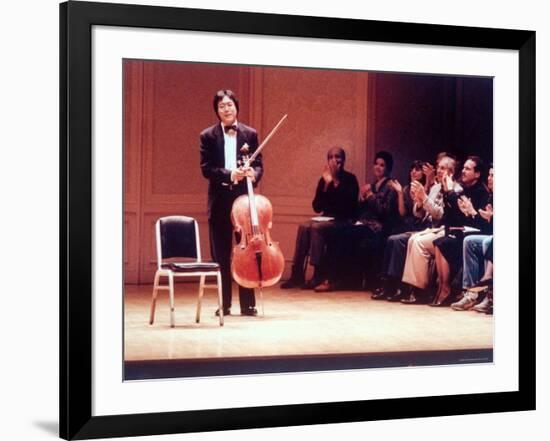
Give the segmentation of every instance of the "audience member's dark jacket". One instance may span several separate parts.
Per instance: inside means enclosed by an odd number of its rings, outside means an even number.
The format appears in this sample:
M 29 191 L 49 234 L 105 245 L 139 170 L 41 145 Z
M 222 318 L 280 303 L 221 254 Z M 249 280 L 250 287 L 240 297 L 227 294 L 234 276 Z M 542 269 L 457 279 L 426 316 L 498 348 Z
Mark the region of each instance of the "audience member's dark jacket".
M 360 203 L 359 206 L 358 220 L 362 223 L 369 226 L 375 233 L 380 232 L 388 235 L 399 218 L 396 193 L 389 183 L 391 179 L 385 179 L 377 191 L 375 183 L 371 185 L 374 197 L 370 197 Z
M 484 209 L 489 201 L 489 192 L 486 187 L 481 181 L 477 181 L 475 184 L 469 187 L 464 187 L 461 192 L 456 192 L 452 191 L 444 194 L 444 212 L 442 224 L 448 227 L 457 227 L 468 226 L 477 228 L 484 233 L 488 233 L 490 229 L 490 224 L 478 214 L 472 217 L 464 215 L 458 206 L 458 200 L 461 196 L 465 196 L 470 199 L 475 210 Z
M 339 185 L 335 187 L 333 181 L 329 184 L 326 193 L 323 189 L 325 185 L 325 181 L 321 177 L 318 183 L 315 196 L 312 202 L 312 208 L 317 213 L 321 213 L 325 216 L 333 217 L 337 220 L 348 220 L 355 219 L 357 208 L 357 204 L 359 189 L 358 181 L 353 173 L 342 170 Z

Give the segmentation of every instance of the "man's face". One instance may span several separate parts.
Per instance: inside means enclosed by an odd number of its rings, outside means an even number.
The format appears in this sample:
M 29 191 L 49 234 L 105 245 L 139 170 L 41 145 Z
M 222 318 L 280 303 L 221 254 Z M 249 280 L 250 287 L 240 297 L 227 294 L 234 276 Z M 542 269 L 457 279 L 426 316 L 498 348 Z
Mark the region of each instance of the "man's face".
M 437 165 L 436 176 L 438 182 L 442 182 L 443 178 L 447 175 L 448 175 L 452 176 L 454 172 L 453 173 L 453 169 L 452 160 L 451 159 L 447 157 L 442 157 L 444 158 L 441 158 Z
M 327 161 L 329 166 L 333 166 L 336 171 L 341 171 L 344 165 L 344 156 L 341 150 L 336 148 L 334 148 L 330 150 L 329 151 L 327 155 Z
M 224 96 L 222 100 L 218 102 L 217 112 L 220 119 L 225 126 L 232 125 L 236 121 L 237 115 L 237 110 L 234 102 L 228 97 Z
M 461 174 L 463 184 L 468 185 L 466 186 L 473 185 L 480 177 L 480 172 L 476 171 L 475 170 L 476 165 L 474 161 L 468 159 L 464 164 L 462 171 L 462 176 Z

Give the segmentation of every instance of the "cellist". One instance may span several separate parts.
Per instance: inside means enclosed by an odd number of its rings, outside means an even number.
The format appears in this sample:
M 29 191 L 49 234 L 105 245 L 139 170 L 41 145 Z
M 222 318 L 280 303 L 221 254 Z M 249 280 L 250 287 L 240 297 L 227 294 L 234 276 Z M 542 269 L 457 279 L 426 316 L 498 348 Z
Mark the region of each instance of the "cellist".
M 257 156 L 247 169 L 240 166 L 242 159 L 241 147 L 246 143 L 249 147 L 249 153 L 253 154 L 258 146 L 258 135 L 255 129 L 237 121 L 239 109 L 239 100 L 231 90 L 218 90 L 213 99 L 213 109 L 220 122 L 200 132 L 200 165 L 203 176 L 209 180 L 208 197 L 208 217 L 211 258 L 220 265 L 222 278 L 223 294 L 223 315 L 230 315 L 232 300 L 231 251 L 232 253 L 233 228 L 230 215 L 234 200 L 239 196 L 247 193 L 246 176 L 250 177 L 255 187 L 262 177 L 263 171 L 261 153 Z M 239 287 L 239 298 L 241 315 L 256 317 L 257 313 L 254 289 Z M 215 315 L 220 315 L 218 309 Z

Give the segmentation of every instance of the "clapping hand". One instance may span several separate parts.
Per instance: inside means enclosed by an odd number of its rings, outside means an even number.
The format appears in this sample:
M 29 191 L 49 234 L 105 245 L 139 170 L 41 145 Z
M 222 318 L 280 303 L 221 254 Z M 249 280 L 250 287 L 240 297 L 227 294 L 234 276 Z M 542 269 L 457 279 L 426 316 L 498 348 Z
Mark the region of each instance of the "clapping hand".
M 470 198 L 467 197 L 463 195 L 458 199 L 458 206 L 464 215 L 469 216 L 473 216 L 478 213 L 477 212 L 474 208 Z
M 432 182 L 433 183 L 435 176 L 435 171 L 434 166 L 429 163 L 425 162 L 422 167 L 422 170 L 426 178 L 426 183 L 430 186 Z
M 481 217 L 489 222 L 491 221 L 491 217 L 492 218 L 494 213 L 492 204 L 487 204 L 485 208 L 486 209 L 481 209 L 480 208 L 479 213 Z
M 325 183 L 325 187 L 327 187 L 333 180 L 333 175 L 331 171 L 331 169 L 327 163 L 324 167 L 322 175 L 322 179 L 323 179 Z
M 454 188 L 454 181 L 451 175 L 449 174 L 445 174 L 442 179 L 442 186 L 444 191 L 447 192 L 452 191 Z
M 401 184 L 400 184 L 398 180 L 394 179 L 393 179 L 389 181 L 390 186 L 398 193 L 402 193 L 403 189 Z
M 332 177 L 332 181 L 333 181 L 335 187 L 337 187 L 339 183 L 339 175 L 338 173 L 339 167 L 337 163 L 333 158 L 332 160 L 330 160 L 328 164 L 329 168 L 329 171 Z
M 424 187 L 419 181 L 415 180 L 411 181 L 411 194 L 415 202 L 420 205 L 422 204 L 426 196 L 426 193 Z
M 360 195 L 360 199 L 363 201 L 372 196 L 373 194 L 372 188 L 371 184 L 366 184 L 361 188 Z

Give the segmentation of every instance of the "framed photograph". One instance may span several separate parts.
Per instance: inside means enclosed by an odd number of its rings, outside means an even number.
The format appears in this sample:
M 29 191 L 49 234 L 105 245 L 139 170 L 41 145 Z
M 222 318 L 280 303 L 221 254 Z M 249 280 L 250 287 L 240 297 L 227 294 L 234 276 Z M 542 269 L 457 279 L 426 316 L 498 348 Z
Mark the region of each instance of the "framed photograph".
M 535 297 L 521 294 L 535 289 L 535 32 L 525 31 L 68 1 L 60 5 L 61 272 L 60 313 L 60 434 L 65 440 L 313 424 L 535 409 Z M 474 237 L 491 238 L 491 255 L 484 253 L 472 283 L 464 269 L 466 244 Z M 319 202 L 327 191 L 348 188 L 355 208 L 344 221 Z M 238 196 L 249 202 L 250 194 L 269 205 L 271 217 L 265 223 L 262 202 L 259 217 L 247 211 L 243 226 L 229 209 Z M 411 240 L 434 234 L 422 284 L 416 280 L 423 272 L 409 260 Z M 169 231 L 181 220 L 192 224 L 193 254 L 177 255 L 172 249 L 188 242 L 180 238 L 168 242 Z M 459 208 L 469 217 L 467 228 L 437 217 L 426 204 L 435 185 L 444 216 Z M 230 270 L 223 249 L 237 256 L 250 250 L 252 275 L 242 276 L 236 263 Z M 275 247 L 281 264 L 268 282 L 266 262 Z M 399 277 L 392 276 L 394 246 L 401 241 Z M 415 206 L 414 225 L 404 222 L 408 199 Z M 207 290 L 199 290 L 198 270 L 208 271 Z M 248 164 L 242 145 L 262 153 Z M 218 248 L 226 225 L 230 248 Z M 256 289 L 252 299 L 237 286 L 248 284 Z M 258 237 L 270 245 L 260 253 L 254 246 Z M 493 168 L 499 169 L 498 190 L 493 191 Z M 493 206 L 507 214 L 493 222 Z M 221 203 L 220 193 L 231 195 L 231 204 Z M 492 233 L 498 236 L 493 264 Z M 210 148 L 221 148 L 220 164 Z M 234 163 L 228 160 L 230 148 L 237 152 Z M 230 243 L 235 228 L 239 242 Z M 228 208 L 221 222 L 215 216 Z M 382 205 L 389 215 L 379 217 Z

